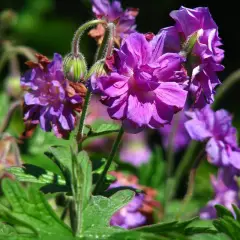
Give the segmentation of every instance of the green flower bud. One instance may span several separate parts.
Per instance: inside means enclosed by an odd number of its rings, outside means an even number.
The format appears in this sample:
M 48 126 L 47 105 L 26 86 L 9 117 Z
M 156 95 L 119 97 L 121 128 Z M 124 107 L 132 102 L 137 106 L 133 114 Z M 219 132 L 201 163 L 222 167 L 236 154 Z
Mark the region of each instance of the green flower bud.
M 107 75 L 107 70 L 105 62 L 105 60 L 100 60 L 96 62 L 90 69 L 88 73 L 87 78 L 88 79 L 93 75 L 95 75 L 95 77 L 99 77 Z
M 191 54 L 196 42 L 197 42 L 198 39 L 200 34 L 201 34 L 201 30 L 195 32 L 184 42 L 182 50 L 180 53 L 181 54 L 186 57 L 187 57 Z
M 71 53 L 64 58 L 63 64 L 64 72 L 66 78 L 71 81 L 76 82 L 84 80 L 87 73 L 87 68 L 85 60 L 83 55 L 80 53 L 76 56 L 75 56 Z
M 16 98 L 19 98 L 22 94 L 23 93 L 22 89 L 20 85 L 20 76 L 9 76 L 4 80 L 5 82 L 5 88 L 9 96 Z

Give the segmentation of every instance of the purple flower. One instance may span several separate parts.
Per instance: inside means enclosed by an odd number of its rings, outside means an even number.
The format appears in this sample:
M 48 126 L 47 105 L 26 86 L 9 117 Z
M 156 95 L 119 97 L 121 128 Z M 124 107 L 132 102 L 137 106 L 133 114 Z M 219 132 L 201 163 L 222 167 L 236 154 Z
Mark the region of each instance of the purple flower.
M 145 139 L 145 134 L 142 132 L 138 134 L 125 134 L 124 137 L 123 144 L 120 151 L 120 158 L 122 161 L 130 163 L 135 166 L 139 166 L 149 161 L 151 156 L 151 151 L 147 144 L 146 140 Z
M 210 162 L 215 165 L 220 166 L 232 166 L 240 170 L 240 149 L 238 148 L 236 134 L 236 129 L 232 125 L 232 118 L 228 112 L 224 110 L 219 110 L 215 112 L 207 105 L 206 107 L 200 110 L 196 110 L 193 112 L 188 112 L 187 115 L 192 119 L 186 122 L 185 126 L 191 138 L 198 141 L 206 141 L 206 151 L 208 155 Z
M 111 175 L 115 176 L 117 180 L 110 185 L 109 189 L 118 188 L 116 187 L 126 186 L 141 190 L 145 193 L 137 193 L 130 203 L 129 203 L 113 215 L 110 222 L 111 226 L 117 226 L 128 229 L 139 227 L 145 225 L 152 224 L 154 220 L 153 219 L 154 208 L 158 212 L 160 208 L 160 203 L 153 199 L 157 196 L 157 191 L 151 188 L 143 186 L 138 184 L 138 180 L 136 176 L 132 175 L 125 175 L 120 172 L 111 172 Z
M 195 44 L 189 61 L 192 69 L 191 90 L 194 96 L 196 107 L 202 107 L 213 102 L 214 98 L 215 88 L 220 82 L 216 73 L 223 70 L 224 68 L 220 63 L 224 56 L 224 51 L 218 47 L 222 46 L 221 40 L 218 35 L 218 28 L 212 17 L 207 7 L 201 7 L 193 9 L 182 7 L 179 10 L 173 11 L 169 14 L 176 22 L 175 27 L 165 28 L 160 33 L 166 35 L 165 40 L 166 43 L 165 50 L 173 52 L 178 52 L 182 43 L 188 40 L 194 33 L 198 33 L 198 38 Z
M 62 58 L 60 54 L 55 54 L 52 63 L 45 57 L 41 55 L 37 55 L 39 63 L 28 62 L 28 65 L 32 67 L 32 70 L 27 71 L 21 79 L 21 85 L 28 90 L 24 97 L 25 110 L 24 115 L 24 120 L 29 123 L 35 125 L 39 123 L 41 128 L 45 131 L 51 131 L 52 128 L 56 137 L 67 137 L 70 131 L 74 129 L 75 121 L 75 111 L 80 112 L 83 101 L 83 96 L 85 95 L 86 89 L 83 85 L 76 83 L 72 83 L 65 79 L 64 76 L 62 62 Z
M 222 205 L 227 208 L 234 213 L 233 209 L 232 208 L 232 204 L 236 204 L 239 208 L 240 204 L 240 200 L 238 196 L 238 190 L 239 190 L 236 182 L 234 179 L 235 175 L 237 174 L 236 169 L 230 168 L 223 168 L 219 170 L 217 178 L 214 176 L 211 177 L 211 181 L 214 189 L 215 194 L 214 199 L 208 202 L 207 206 L 202 209 L 200 213 L 200 217 L 203 219 L 211 219 L 216 218 L 216 211 L 214 207 L 214 206 L 218 204 Z
M 119 1 L 115 0 L 112 3 L 108 0 L 91 0 L 93 7 L 93 11 L 97 18 L 98 17 L 103 17 L 109 22 L 117 21 L 116 30 L 116 37 L 118 40 L 123 38 L 123 37 L 128 35 L 131 33 L 135 32 L 136 25 L 135 24 L 135 19 L 138 14 L 138 9 L 130 8 L 129 8 L 124 11 L 121 6 L 121 4 Z M 91 30 L 89 34 L 93 37 L 98 39 L 101 43 L 101 41 L 104 35 L 105 29 L 102 25 L 98 25 L 96 29 Z
M 190 140 L 190 138 L 188 132 L 187 132 L 185 127 L 184 124 L 187 120 L 188 119 L 185 114 L 184 111 L 181 111 L 174 116 L 173 119 L 172 123 L 163 127 L 159 129 L 160 134 L 161 133 L 163 141 L 163 145 L 166 149 L 168 147 L 170 134 L 171 134 L 174 128 L 176 128 L 173 140 L 174 151 L 178 151 L 183 148 L 186 147 Z
M 187 97 L 187 92 L 183 89 L 181 84 L 187 79 L 182 68 L 182 64 L 184 60 L 179 54 L 173 53 L 162 54 L 162 51 L 164 42 L 157 36 L 148 42 L 143 34 L 133 33 L 125 40 L 120 49 L 115 51 L 114 63 L 112 71 L 108 76 L 103 76 L 98 79 L 98 86 L 104 96 L 103 103 L 108 106 L 108 112 L 111 118 L 123 121 L 123 126 L 127 132 L 136 133 L 147 127 L 154 128 L 159 128 L 166 124 L 170 123 L 174 114 L 183 108 Z

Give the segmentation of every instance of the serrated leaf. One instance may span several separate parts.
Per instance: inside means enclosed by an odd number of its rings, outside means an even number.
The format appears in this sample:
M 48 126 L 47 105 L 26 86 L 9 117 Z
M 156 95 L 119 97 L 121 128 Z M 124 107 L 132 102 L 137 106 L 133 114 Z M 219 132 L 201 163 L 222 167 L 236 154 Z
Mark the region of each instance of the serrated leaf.
M 90 161 L 88 155 L 86 151 L 80 151 L 77 156 L 72 152 L 72 176 L 71 185 L 73 196 L 74 201 L 75 217 L 76 218 L 74 222 L 76 223 L 74 227 L 78 235 L 82 232 L 82 222 L 83 212 L 87 205 L 89 201 L 91 196 L 92 180 L 92 174 L 91 176 L 92 169 Z
M 29 164 L 24 164 L 23 167 L 11 167 L 6 169 L 6 171 L 14 175 L 18 181 L 23 182 L 29 182 L 43 184 L 50 184 L 54 183 L 60 185 L 65 185 L 66 183 L 64 179 L 60 176 L 44 169 L 40 168 L 40 167 Z
M 0 206 L 0 215 L 3 220 L 8 223 L 13 224 L 17 226 L 23 226 L 31 230 L 32 234 L 26 234 L 14 233 L 14 231 L 9 228 L 7 228 L 10 232 L 13 236 L 12 238 L 8 237 L 10 240 L 17 239 L 15 240 L 24 239 L 53 239 L 55 235 L 66 237 L 61 239 L 73 239 L 71 231 L 68 226 L 63 223 L 54 212 L 44 197 L 43 194 L 33 187 L 29 188 L 27 191 L 20 186 L 17 182 L 14 182 L 8 179 L 4 179 L 2 183 L 2 187 L 4 194 L 11 206 L 11 210 L 1 205 Z M 6 227 L 5 232 L 1 235 L 6 234 Z
M 100 121 L 94 122 L 91 126 L 90 130 L 88 134 L 88 137 L 93 137 L 97 136 L 104 135 L 112 133 L 117 132 L 120 130 L 120 126 L 118 124 L 112 123 L 108 123 Z
M 129 203 L 134 196 L 134 192 L 133 192 L 129 190 L 123 190 L 116 193 L 109 198 L 108 198 L 101 196 L 93 196 L 83 213 L 83 229 L 86 230 L 91 231 L 92 228 L 99 227 L 105 228 L 109 226 L 112 215 L 124 206 Z

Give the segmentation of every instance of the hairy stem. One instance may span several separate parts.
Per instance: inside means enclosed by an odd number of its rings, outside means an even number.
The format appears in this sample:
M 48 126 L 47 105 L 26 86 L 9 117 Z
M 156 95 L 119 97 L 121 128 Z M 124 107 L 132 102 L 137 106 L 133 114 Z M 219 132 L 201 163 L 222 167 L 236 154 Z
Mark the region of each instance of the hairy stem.
M 98 20 L 93 20 L 86 23 L 79 27 L 75 33 L 72 43 L 72 54 L 73 52 L 74 56 L 78 56 L 80 50 L 79 49 L 79 42 L 82 35 L 87 29 L 98 24 L 106 24 L 106 21 L 102 20 L 100 20 L 96 19 Z
M 212 108 L 215 109 L 216 109 L 223 98 L 228 91 L 229 90 L 236 84 L 239 82 L 240 82 L 240 68 L 228 76 L 224 81 L 224 84 L 220 85 L 218 88 L 216 93 L 214 103 L 213 101 Z
M 15 101 L 10 105 L 10 106 L 7 114 L 4 119 L 3 118 L 2 125 L 0 127 L 0 134 L 2 134 L 8 127 L 10 123 L 10 122 L 15 110 L 20 106 L 21 106 L 21 101 L 19 100 Z
M 122 126 L 121 129 L 120 129 L 117 137 L 114 143 L 106 164 L 103 171 L 98 180 L 96 184 L 95 188 L 93 192 L 93 194 L 98 194 L 100 189 L 101 189 L 103 183 L 106 175 L 113 160 L 115 156 L 119 146 L 124 133 L 124 130 Z
M 188 204 L 191 200 L 194 193 L 194 189 L 196 173 L 197 169 L 205 155 L 205 149 L 202 149 L 202 150 L 198 155 L 195 160 L 190 171 L 188 181 L 188 185 L 186 194 L 183 200 L 183 203 L 180 212 L 177 217 L 177 220 L 181 215 L 183 213 L 184 213 L 186 208 Z

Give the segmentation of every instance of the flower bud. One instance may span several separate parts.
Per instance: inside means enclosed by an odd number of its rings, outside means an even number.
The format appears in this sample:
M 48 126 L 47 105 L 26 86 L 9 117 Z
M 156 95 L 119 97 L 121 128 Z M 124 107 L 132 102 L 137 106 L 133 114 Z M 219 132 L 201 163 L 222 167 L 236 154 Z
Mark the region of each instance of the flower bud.
M 92 76 L 94 75 L 96 78 L 107 75 L 107 71 L 106 67 L 105 60 L 100 60 L 96 62 L 90 69 L 88 73 L 87 79 L 88 79 Z
M 76 82 L 83 80 L 84 80 L 87 72 L 87 68 L 85 60 L 83 55 L 80 53 L 76 56 L 75 56 L 71 53 L 65 57 L 63 62 L 64 72 L 66 78 L 71 81 Z
M 20 76 L 8 76 L 5 80 L 5 88 L 9 96 L 16 98 L 19 98 L 20 97 L 22 93 L 22 89 L 20 85 Z
M 199 37 L 200 34 L 201 36 L 201 31 L 197 31 L 195 32 L 184 42 L 182 52 L 181 50 L 181 54 L 185 57 L 189 56 L 191 54 L 194 47 Z

